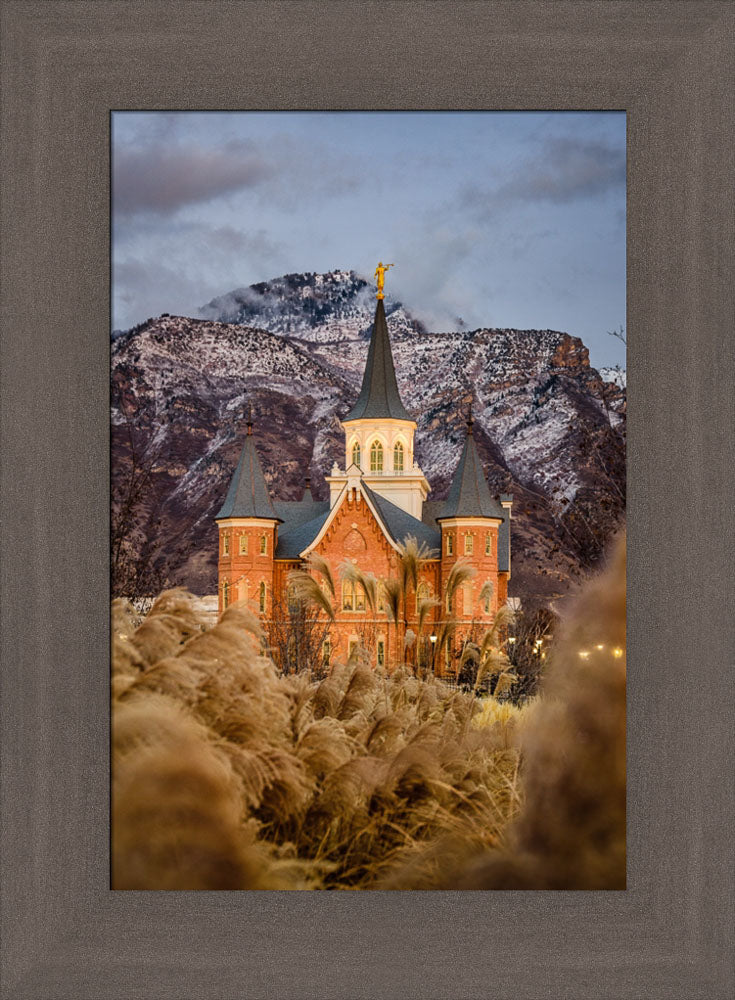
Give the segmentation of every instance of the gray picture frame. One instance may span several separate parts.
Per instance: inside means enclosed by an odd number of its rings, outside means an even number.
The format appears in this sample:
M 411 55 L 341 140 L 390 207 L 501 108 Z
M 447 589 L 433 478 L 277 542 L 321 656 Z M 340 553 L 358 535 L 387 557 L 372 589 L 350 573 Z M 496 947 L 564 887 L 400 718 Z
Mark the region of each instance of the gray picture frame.
M 12 998 L 422 998 L 721 998 L 735 989 L 731 940 L 733 905 L 732 482 L 734 464 L 732 316 L 733 6 L 717 2 L 173 2 L 49 2 L 6 0 L 2 5 L 3 71 L 2 313 L 3 995 Z M 122 108 L 623 109 L 628 113 L 629 555 L 629 871 L 625 892 L 159 893 L 109 891 L 108 838 L 109 112 Z

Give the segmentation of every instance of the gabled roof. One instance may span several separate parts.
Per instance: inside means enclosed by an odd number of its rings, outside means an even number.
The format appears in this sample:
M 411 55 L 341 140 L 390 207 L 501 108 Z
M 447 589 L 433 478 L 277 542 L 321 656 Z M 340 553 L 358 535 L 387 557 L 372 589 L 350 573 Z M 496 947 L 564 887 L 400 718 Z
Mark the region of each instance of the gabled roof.
M 254 444 L 252 432 L 252 421 L 248 420 L 247 433 L 238 464 L 233 475 L 225 500 L 215 519 L 256 517 L 278 521 L 282 519 L 277 515 L 270 498 L 262 468 Z
M 439 529 L 415 518 L 407 512 L 373 491 L 363 482 L 360 489 L 367 495 L 377 509 L 386 527 L 397 544 L 402 544 L 410 536 L 414 536 L 420 545 L 423 541 L 428 548 L 437 550 L 437 556 L 441 550 L 441 534 Z
M 343 421 L 367 418 L 391 418 L 405 420 L 412 420 L 402 403 L 398 390 L 383 301 L 379 299 L 377 305 L 365 371 L 360 394 L 355 404 Z
M 470 418 L 465 444 L 443 508 L 437 519 L 453 517 L 483 517 L 504 519 L 505 511 L 490 493 L 472 433 L 472 421 Z
M 292 512 L 285 509 L 288 505 L 284 502 L 276 505 L 277 510 L 291 519 L 284 518 L 284 523 L 279 530 L 275 559 L 298 559 L 301 552 L 317 537 L 330 513 L 330 506 L 329 501 L 324 502 L 313 502 L 311 511 Z

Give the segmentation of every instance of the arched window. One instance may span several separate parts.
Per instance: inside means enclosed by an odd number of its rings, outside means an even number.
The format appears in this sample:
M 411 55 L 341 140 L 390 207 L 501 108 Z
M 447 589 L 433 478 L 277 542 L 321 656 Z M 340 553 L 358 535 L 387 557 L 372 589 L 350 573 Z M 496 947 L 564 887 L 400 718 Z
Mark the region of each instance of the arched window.
M 224 556 L 229 555 L 230 549 L 230 540 L 228 532 L 224 532 L 222 538 L 222 551 Z
M 383 445 L 377 440 L 372 443 L 370 451 L 370 472 L 383 472 Z
M 331 643 L 329 639 L 327 639 L 323 642 L 322 649 L 322 665 L 325 667 L 329 666 L 331 658 Z
M 291 615 L 297 612 L 299 608 L 299 603 L 294 586 L 290 584 L 287 589 L 287 600 L 288 610 Z
M 354 442 L 352 449 L 352 463 L 359 468 L 361 467 L 361 451 L 359 442 Z
M 247 534 L 241 534 L 239 537 L 239 554 L 243 555 L 248 553 L 248 538 Z
M 420 607 L 422 602 L 428 599 L 430 595 L 430 591 L 428 583 L 424 582 L 421 582 L 418 587 L 416 594 L 416 614 L 420 614 Z
M 259 609 L 260 613 L 264 613 L 266 608 L 266 586 L 265 582 L 261 582 L 259 588 Z
M 464 537 L 464 550 L 465 554 L 473 554 L 474 546 L 474 539 L 473 535 L 469 532 L 467 532 Z
M 486 555 L 492 555 L 492 536 L 491 532 L 487 532 L 485 542 L 485 551 Z
M 348 580 L 344 580 L 342 586 L 342 606 L 343 610 L 365 611 L 365 603 L 366 601 L 364 588 L 358 583 Z
M 263 555 L 267 554 L 267 538 L 266 534 L 262 534 L 260 540 L 260 554 Z
M 449 533 L 446 538 L 446 555 L 453 555 L 453 536 Z
M 481 596 L 483 611 L 484 614 L 490 614 L 492 611 L 493 589 L 493 583 L 488 580 L 483 585 L 480 596 Z
M 404 446 L 400 441 L 395 443 L 393 457 L 394 471 L 404 471 Z
M 230 599 L 230 587 L 229 583 L 225 581 L 223 584 L 222 592 L 223 594 L 223 609 L 226 609 L 228 607 Z

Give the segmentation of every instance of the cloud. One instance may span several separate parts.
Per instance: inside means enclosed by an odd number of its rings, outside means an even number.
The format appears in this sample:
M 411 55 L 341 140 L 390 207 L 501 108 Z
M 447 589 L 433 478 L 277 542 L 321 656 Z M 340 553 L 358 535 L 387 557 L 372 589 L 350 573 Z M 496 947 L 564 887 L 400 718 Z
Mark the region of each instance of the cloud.
M 464 189 L 461 200 L 464 207 L 480 212 L 483 217 L 487 213 L 496 213 L 500 207 L 516 203 L 543 203 L 562 205 L 585 199 L 599 198 L 610 192 L 624 188 L 626 177 L 626 155 L 623 147 L 598 140 L 582 140 L 565 137 L 546 138 L 536 155 L 523 161 L 512 177 L 493 188 L 470 186 Z
M 249 233 L 228 225 L 214 226 L 193 222 L 173 223 L 160 238 L 145 238 L 145 253 L 135 244 L 115 253 L 113 264 L 114 311 L 113 329 L 125 329 L 145 318 L 165 313 L 196 316 L 198 307 L 221 292 L 223 285 L 232 287 L 242 282 L 243 273 L 257 273 L 261 279 L 266 279 L 283 269 L 286 256 L 283 246 L 269 237 L 262 229 Z
M 113 159 L 113 205 L 116 212 L 127 215 L 145 212 L 167 217 L 186 205 L 205 203 L 219 197 L 257 186 L 270 178 L 278 168 L 267 160 L 252 143 L 241 140 L 232 140 L 218 147 L 182 146 L 159 135 L 146 144 L 116 147 Z

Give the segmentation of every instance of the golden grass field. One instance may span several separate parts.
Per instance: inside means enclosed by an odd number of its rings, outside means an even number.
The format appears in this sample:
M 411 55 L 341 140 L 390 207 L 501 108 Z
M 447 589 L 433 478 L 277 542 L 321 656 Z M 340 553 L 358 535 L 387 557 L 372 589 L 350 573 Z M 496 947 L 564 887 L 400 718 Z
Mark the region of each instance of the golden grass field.
M 358 660 L 336 667 L 327 679 L 314 684 L 304 675 L 282 675 L 262 652 L 257 618 L 243 605 L 233 605 L 210 628 L 196 598 L 181 589 L 162 593 L 141 625 L 126 602 L 114 601 L 112 615 L 112 885 L 118 889 L 617 889 L 625 888 L 625 551 L 621 543 L 603 574 L 587 583 L 555 643 L 540 696 L 522 708 L 457 691 L 435 679 L 421 680 L 402 667 L 385 674 Z

